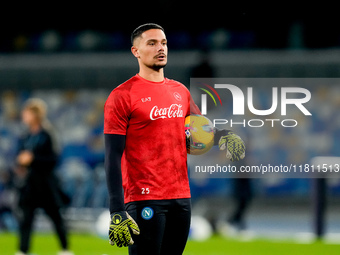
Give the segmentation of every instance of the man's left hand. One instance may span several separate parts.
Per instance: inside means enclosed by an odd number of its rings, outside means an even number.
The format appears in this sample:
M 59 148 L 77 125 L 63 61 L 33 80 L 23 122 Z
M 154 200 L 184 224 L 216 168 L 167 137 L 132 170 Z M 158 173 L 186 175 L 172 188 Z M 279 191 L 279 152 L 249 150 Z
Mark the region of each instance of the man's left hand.
M 219 139 L 218 145 L 220 150 L 224 150 L 227 149 L 226 155 L 227 159 L 229 159 L 232 161 L 239 161 L 239 160 L 244 158 L 245 156 L 245 152 L 246 148 L 244 143 L 242 139 L 237 135 L 231 131 L 229 129 L 226 134 L 221 136 Z

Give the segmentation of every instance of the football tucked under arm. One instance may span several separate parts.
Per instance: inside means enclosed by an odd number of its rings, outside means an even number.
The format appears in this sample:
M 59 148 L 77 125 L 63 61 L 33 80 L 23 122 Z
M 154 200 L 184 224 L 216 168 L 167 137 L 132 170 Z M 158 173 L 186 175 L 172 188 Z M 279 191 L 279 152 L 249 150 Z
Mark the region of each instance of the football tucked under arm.
M 244 141 L 240 137 L 230 130 L 221 129 L 217 129 L 215 126 L 214 131 L 214 145 L 218 145 L 220 150 L 227 150 L 226 152 L 226 156 L 228 160 L 234 161 L 238 161 L 244 158 L 245 156 L 245 151 L 246 149 Z

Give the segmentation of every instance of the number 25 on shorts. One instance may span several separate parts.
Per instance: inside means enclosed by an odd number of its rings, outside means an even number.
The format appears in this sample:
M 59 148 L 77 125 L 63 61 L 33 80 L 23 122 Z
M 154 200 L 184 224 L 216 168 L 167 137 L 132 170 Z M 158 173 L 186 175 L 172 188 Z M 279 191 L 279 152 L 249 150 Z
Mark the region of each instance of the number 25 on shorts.
M 150 192 L 149 188 L 141 188 L 141 194 L 149 194 Z

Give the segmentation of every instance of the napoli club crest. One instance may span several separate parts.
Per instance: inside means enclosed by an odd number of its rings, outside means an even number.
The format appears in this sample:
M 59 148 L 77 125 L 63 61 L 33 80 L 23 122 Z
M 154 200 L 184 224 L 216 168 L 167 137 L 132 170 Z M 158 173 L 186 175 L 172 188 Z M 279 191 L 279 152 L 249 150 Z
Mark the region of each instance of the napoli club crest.
M 154 213 L 153 209 L 149 207 L 144 207 L 146 208 L 143 208 L 141 215 L 143 219 L 148 220 L 149 220 L 153 217 Z

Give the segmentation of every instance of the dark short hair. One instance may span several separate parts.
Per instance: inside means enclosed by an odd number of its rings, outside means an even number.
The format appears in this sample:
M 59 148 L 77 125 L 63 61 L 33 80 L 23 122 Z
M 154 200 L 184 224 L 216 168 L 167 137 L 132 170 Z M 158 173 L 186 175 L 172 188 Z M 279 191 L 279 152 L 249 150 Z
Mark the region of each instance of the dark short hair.
M 160 25 L 153 23 L 148 23 L 141 25 L 134 30 L 131 35 L 131 42 L 133 46 L 134 41 L 137 37 L 141 36 L 142 33 L 151 29 L 159 29 L 163 31 L 164 33 L 164 29 Z

